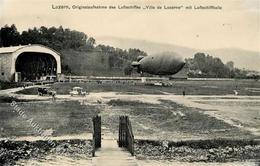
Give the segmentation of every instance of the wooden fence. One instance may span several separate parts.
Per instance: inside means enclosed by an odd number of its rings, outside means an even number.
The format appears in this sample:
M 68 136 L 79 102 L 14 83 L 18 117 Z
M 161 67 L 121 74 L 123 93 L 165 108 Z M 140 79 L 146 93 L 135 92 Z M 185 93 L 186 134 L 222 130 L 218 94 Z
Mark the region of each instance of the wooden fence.
M 127 148 L 128 151 L 133 155 L 134 155 L 134 135 L 133 135 L 131 123 L 128 117 L 129 116 L 120 116 L 119 119 L 119 147 L 123 147 Z
M 96 149 L 101 147 L 101 118 L 100 116 L 96 116 L 92 118 L 93 124 L 93 144 L 92 155 L 94 158 L 95 154 L 95 151 Z

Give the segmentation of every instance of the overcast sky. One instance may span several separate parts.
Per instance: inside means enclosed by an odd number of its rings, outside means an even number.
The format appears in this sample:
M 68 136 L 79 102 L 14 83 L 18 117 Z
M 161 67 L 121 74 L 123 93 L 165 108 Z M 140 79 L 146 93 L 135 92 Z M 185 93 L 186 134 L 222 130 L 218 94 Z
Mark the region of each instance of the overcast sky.
M 184 0 L 120 0 L 104 0 L 102 3 L 98 0 L 0 0 L 0 26 L 7 24 L 15 24 L 19 31 L 25 30 L 34 26 L 39 27 L 43 25 L 49 27 L 62 25 L 63 27 L 77 30 L 85 32 L 89 36 L 97 37 L 108 36 L 146 40 L 150 41 L 167 43 L 190 47 L 198 49 L 205 49 L 233 47 L 256 51 L 260 50 L 260 0 L 189 0 L 184 2 Z M 164 10 L 95 10 L 56 10 L 52 9 L 52 5 L 101 5 L 105 3 L 117 5 L 123 4 L 142 5 L 148 4 L 155 5 L 173 5 L 177 6 L 184 5 L 217 5 L 222 6 L 223 10 L 192 10 L 188 11 Z

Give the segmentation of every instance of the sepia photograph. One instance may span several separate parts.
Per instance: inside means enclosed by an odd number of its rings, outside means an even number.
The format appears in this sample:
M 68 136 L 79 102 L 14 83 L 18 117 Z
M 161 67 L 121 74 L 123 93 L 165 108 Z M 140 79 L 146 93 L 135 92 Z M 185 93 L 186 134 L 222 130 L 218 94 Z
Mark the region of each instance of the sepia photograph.
M 0 0 L 0 166 L 260 166 L 260 0 L 100 0 Z

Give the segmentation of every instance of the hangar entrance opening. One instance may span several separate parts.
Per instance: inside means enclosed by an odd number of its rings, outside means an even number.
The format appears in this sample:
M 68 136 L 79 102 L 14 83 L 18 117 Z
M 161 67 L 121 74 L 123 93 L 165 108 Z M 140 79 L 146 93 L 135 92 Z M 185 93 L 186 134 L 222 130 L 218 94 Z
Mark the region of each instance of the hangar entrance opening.
M 23 52 L 18 56 L 15 64 L 15 68 L 16 72 L 20 72 L 21 74 L 21 80 L 24 81 L 29 81 L 42 80 L 48 76 L 56 76 L 57 72 L 57 63 L 55 59 L 51 54 L 34 52 Z

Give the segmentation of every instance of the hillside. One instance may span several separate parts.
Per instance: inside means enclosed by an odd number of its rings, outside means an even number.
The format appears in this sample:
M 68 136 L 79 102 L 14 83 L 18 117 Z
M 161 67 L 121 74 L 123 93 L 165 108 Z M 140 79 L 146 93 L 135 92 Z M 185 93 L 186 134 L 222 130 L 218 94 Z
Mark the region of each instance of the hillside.
M 185 47 L 171 44 L 152 42 L 143 40 L 129 39 L 125 38 L 109 37 L 96 37 L 97 43 L 101 43 L 124 49 L 133 48 L 138 48 L 148 53 L 149 54 L 153 54 L 161 52 L 170 51 L 176 52 L 177 53 L 181 55 L 185 58 L 189 58 L 193 57 L 195 53 L 199 52 L 203 52 L 211 55 L 212 56 L 219 57 L 225 63 L 228 61 L 232 61 L 235 63 L 235 67 L 239 68 L 243 68 L 247 69 L 260 71 L 260 53 L 258 52 L 251 51 L 235 48 L 226 48 L 220 49 L 206 50 L 202 50 Z
M 232 61 L 235 63 L 235 67 L 243 69 L 242 68 L 253 70 L 260 71 L 260 53 L 241 49 L 231 48 L 223 48 L 225 49 L 221 49 L 209 50 L 206 52 L 213 56 L 216 56 L 222 59 L 223 62 Z
M 103 53 L 95 51 L 87 51 L 89 52 L 83 51 L 79 51 L 71 49 L 64 49 L 60 51 L 62 56 L 62 62 L 64 66 L 68 65 L 70 69 L 72 74 L 79 75 L 83 75 L 104 76 L 122 76 L 124 75 L 124 71 L 120 70 L 114 68 L 112 70 L 109 66 L 109 57 Z

